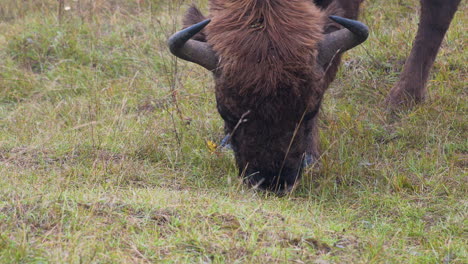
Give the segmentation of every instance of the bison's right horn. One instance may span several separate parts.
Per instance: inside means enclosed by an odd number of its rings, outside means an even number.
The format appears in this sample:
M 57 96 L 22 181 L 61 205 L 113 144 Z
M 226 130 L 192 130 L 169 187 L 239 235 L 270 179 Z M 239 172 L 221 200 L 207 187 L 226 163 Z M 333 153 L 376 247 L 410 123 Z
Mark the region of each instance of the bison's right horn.
M 344 18 L 336 16 L 330 16 L 329 18 L 341 25 L 345 27 L 345 28 L 326 34 L 325 38 L 320 44 L 318 59 L 319 64 L 323 67 L 326 67 L 333 59 L 337 54 L 341 53 L 350 49 L 362 43 L 367 39 L 369 31 L 368 27 L 364 24 L 358 21 Z
M 215 70 L 218 63 L 218 59 L 215 52 L 212 49 L 208 43 L 189 39 L 199 32 L 207 25 L 212 21 L 208 19 L 193 25 L 176 33 L 169 38 L 168 43 L 169 48 L 172 54 L 182 59 L 196 63 L 211 71 Z

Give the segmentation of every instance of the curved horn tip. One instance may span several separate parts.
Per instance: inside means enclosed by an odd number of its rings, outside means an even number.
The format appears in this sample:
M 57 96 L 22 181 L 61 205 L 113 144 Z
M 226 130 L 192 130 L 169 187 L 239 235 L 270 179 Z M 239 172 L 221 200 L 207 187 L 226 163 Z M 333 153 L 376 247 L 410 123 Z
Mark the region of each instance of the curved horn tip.
M 352 32 L 360 37 L 361 39 L 366 40 L 369 34 L 369 28 L 363 23 L 359 21 L 345 18 L 338 16 L 337 16 L 332 15 L 328 17 L 335 22 L 343 26 Z
M 187 29 L 191 29 L 192 31 L 196 31 L 196 33 L 197 33 L 207 26 L 211 21 L 211 19 L 206 19 L 202 21 L 193 25 L 188 27 Z
M 168 40 L 168 45 L 170 49 L 173 53 L 182 46 L 191 38 L 205 28 L 211 21 L 211 19 L 207 19 L 202 21 L 177 32 L 171 36 Z

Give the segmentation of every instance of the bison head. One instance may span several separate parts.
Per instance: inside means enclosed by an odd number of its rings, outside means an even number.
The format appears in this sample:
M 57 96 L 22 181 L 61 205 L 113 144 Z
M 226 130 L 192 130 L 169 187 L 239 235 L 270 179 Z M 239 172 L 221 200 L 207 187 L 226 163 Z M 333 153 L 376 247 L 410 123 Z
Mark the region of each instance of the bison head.
M 172 53 L 179 58 L 196 63 L 213 72 L 216 85 L 215 89 L 218 111 L 225 122 L 225 129 L 233 149 L 240 174 L 249 185 L 281 193 L 289 191 L 299 178 L 304 164 L 317 156 L 317 147 L 316 118 L 324 92 L 333 78 L 327 71 L 334 64 L 338 63 L 335 57 L 341 53 L 363 42 L 368 36 L 368 28 L 360 22 L 335 16 L 329 16 L 332 20 L 345 27 L 324 35 L 327 14 L 319 9 L 309 0 L 245 0 L 241 1 L 211 0 L 210 18 L 190 26 L 170 37 L 168 44 Z M 201 21 L 204 17 L 193 7 L 187 16 L 198 16 Z

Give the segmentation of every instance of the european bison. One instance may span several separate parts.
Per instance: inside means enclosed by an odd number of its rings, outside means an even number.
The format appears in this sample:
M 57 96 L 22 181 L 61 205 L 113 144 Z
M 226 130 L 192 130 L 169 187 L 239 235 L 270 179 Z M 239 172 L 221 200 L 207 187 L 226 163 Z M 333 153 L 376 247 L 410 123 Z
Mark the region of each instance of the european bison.
M 225 122 L 225 130 L 229 136 L 239 170 L 245 182 L 252 186 L 273 191 L 280 194 L 291 190 L 301 174 L 301 170 L 304 164 L 318 157 L 317 140 L 317 115 L 324 92 L 336 75 L 341 53 L 363 42 L 368 37 L 368 28 L 360 22 L 348 18 L 356 18 L 358 9 L 338 1 L 331 3 L 322 9 L 310 0 L 210 0 L 210 13 L 207 20 L 194 6 L 190 9 L 185 18 L 184 23 L 187 28 L 173 35 L 168 42 L 171 52 L 182 59 L 196 63 L 213 72 L 215 83 L 215 91 L 218 111 Z

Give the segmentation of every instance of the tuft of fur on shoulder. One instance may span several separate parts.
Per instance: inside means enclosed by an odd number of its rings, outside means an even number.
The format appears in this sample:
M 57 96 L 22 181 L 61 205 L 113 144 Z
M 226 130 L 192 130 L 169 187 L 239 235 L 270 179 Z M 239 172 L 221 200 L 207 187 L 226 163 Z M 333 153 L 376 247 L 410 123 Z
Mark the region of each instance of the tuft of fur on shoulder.
M 201 13 L 201 11 L 194 5 L 192 5 L 187 11 L 183 19 L 183 24 L 184 28 L 186 28 L 197 23 L 201 22 L 207 18 Z M 206 42 L 206 35 L 205 30 L 202 30 L 202 31 L 195 35 L 192 39 L 204 42 Z
M 239 89 L 239 94 L 257 94 L 265 96 L 275 93 L 277 89 L 287 87 L 294 93 L 300 94 L 301 84 L 316 78 L 314 70 L 317 53 L 317 44 L 324 38 L 322 33 L 325 21 L 324 13 L 309 0 L 211 0 L 210 12 L 213 21 L 207 27 L 207 39 L 220 58 L 220 65 L 224 78 L 224 82 L 234 89 Z

